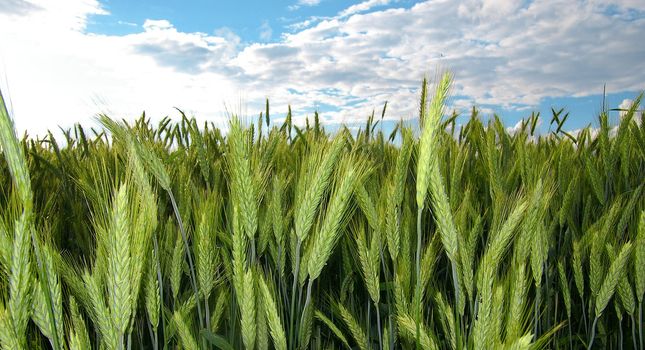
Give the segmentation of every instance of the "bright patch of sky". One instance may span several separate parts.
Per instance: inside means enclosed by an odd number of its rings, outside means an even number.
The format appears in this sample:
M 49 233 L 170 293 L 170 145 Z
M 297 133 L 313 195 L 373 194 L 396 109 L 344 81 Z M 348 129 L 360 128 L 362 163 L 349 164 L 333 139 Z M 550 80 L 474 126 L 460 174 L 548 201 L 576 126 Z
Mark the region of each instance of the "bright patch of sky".
M 607 91 L 605 102 L 607 109 L 626 105 L 645 88 L 645 46 L 641 45 L 645 26 L 645 3 L 640 0 L 531 0 L 431 0 L 427 1 L 391 0 L 340 1 L 334 0 L 243 1 L 115 0 L 5 0 L 0 3 L 0 87 L 11 108 L 18 132 L 43 135 L 47 129 L 68 128 L 77 122 L 92 126 L 97 112 L 132 120 L 144 111 L 156 121 L 167 115 L 177 116 L 176 106 L 198 118 L 223 125 L 231 112 L 255 117 L 263 109 L 265 97 L 271 99 L 273 121 L 280 122 L 291 104 L 297 123 L 319 110 L 322 121 L 331 127 L 340 123 L 362 124 L 375 109 L 377 116 L 387 100 L 386 128 L 401 118 L 412 121 L 417 118 L 419 86 L 424 75 L 434 79 L 438 70 L 449 69 L 456 77 L 448 111 L 455 110 L 465 118 L 474 104 L 484 117 L 497 113 L 510 128 L 536 110 L 546 117 L 541 130 L 547 131 L 552 107 L 569 113 L 568 130 L 595 124 L 603 102 L 603 84 Z

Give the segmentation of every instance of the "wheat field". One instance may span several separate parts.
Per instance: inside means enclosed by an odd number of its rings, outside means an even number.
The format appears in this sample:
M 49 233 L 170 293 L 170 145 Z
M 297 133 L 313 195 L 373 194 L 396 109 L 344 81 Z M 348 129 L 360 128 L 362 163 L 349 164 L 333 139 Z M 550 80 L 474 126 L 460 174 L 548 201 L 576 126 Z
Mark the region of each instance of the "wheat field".
M 643 300 L 645 293 L 645 128 L 635 107 L 625 112 L 618 125 L 610 125 L 607 110 L 598 115 L 598 127 L 567 134 L 563 112 L 554 110 L 551 117 L 533 114 L 511 133 L 496 115 L 483 121 L 474 108 L 467 123 L 457 126 L 455 114 L 446 116 L 444 107 L 452 81 L 448 72 L 430 89 L 424 79 L 419 106 L 419 131 L 402 122 L 385 135 L 373 114 L 357 133 L 344 126 L 331 135 L 321 125 L 317 114 L 302 127 L 293 124 L 290 110 L 283 124 L 272 123 L 268 100 L 265 111 L 252 121 L 231 116 L 226 133 L 212 125 L 185 116 L 176 123 L 167 118 L 154 125 L 144 115 L 132 124 L 100 116 L 101 129 L 75 127 L 64 132 L 64 147 L 53 137 L 18 139 L 0 95 L 0 290 L 0 344 L 3 349 L 390 349 L 643 349 Z M 540 134 L 535 130 L 540 120 L 551 125 L 550 132 Z

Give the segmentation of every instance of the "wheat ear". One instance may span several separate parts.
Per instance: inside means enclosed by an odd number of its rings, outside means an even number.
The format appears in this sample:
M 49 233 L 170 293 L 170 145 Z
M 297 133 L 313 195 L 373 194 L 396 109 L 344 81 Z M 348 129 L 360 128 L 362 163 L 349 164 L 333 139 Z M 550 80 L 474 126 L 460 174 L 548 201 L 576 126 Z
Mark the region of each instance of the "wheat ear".
M 367 338 L 363 330 L 350 311 L 341 304 L 337 304 L 338 309 L 341 316 L 346 325 L 349 329 L 356 343 L 361 350 L 367 350 Z
M 22 348 L 26 346 L 25 335 L 28 321 L 30 316 L 31 288 L 33 281 L 31 273 L 29 230 L 27 223 L 26 215 L 23 213 L 15 223 L 14 232 L 13 247 L 11 257 L 10 275 L 8 280 L 9 298 L 7 305 L 7 317 L 11 325 L 13 336 L 13 342 Z
M 603 282 L 596 297 L 595 310 L 595 317 L 592 325 L 591 334 L 588 347 L 588 350 L 592 349 L 595 336 L 595 330 L 597 322 L 599 318 L 609 302 L 614 293 L 615 289 L 626 266 L 632 250 L 632 244 L 628 242 L 623 245 L 623 246 L 617 256 L 611 264 Z
M 53 268 L 53 261 L 48 249 L 43 249 L 43 267 L 48 271 L 47 275 L 49 279 L 47 285 L 38 280 L 34 285 L 32 308 L 32 318 L 41 331 L 50 341 L 53 348 L 57 347 L 54 337 L 61 341 L 64 339 L 64 331 L 62 305 L 62 292 L 58 277 Z M 47 296 L 43 290 L 43 286 L 51 288 L 50 292 L 53 300 L 52 307 L 54 311 L 55 321 L 52 325 L 49 319 L 49 312 L 47 302 Z
M 254 284 L 254 275 L 252 270 L 248 270 L 245 274 L 243 283 L 243 287 L 241 295 L 239 299 L 241 315 L 241 325 L 242 337 L 246 350 L 252 350 L 255 348 L 257 331 L 256 326 L 256 310 Z
M 286 337 L 284 331 L 274 299 L 263 277 L 259 276 L 257 280 L 260 288 L 260 291 L 264 305 L 265 316 L 266 316 L 270 330 L 270 333 L 276 350 L 287 350 Z
M 425 350 L 432 350 L 439 349 L 435 341 L 430 335 L 430 331 L 423 325 L 420 326 L 420 332 L 417 332 L 417 327 L 418 323 L 410 316 L 406 314 L 399 313 L 397 317 L 397 322 L 402 336 L 408 339 L 413 339 L 418 338 L 421 348 Z
M 333 194 L 327 211 L 320 230 L 313 240 L 311 251 L 312 253 L 308 262 L 308 271 L 310 280 L 315 280 L 320 274 L 327 261 L 338 238 L 343 218 L 347 215 L 346 210 L 349 204 L 349 200 L 354 188 L 368 171 L 367 165 L 356 157 L 350 156 L 344 159 L 339 176 L 340 180 Z
M 445 73 L 436 91 L 436 94 L 431 104 L 429 112 L 425 112 L 426 82 L 424 78 L 422 98 L 421 115 L 423 126 L 419 143 L 419 150 L 417 162 L 416 195 L 417 211 L 417 236 L 416 259 L 416 276 L 417 280 L 415 294 L 417 297 L 421 297 L 421 285 L 420 274 L 422 232 L 421 224 L 425 200 L 432 176 L 436 182 L 441 176 L 437 177 L 437 173 L 433 176 L 433 167 L 438 166 L 436 154 L 432 153 L 437 150 L 436 142 L 444 101 L 447 96 L 451 81 L 451 74 Z M 447 233 L 442 233 L 442 238 L 446 237 L 446 248 L 452 262 L 454 258 L 452 247 L 456 248 L 456 244 L 453 245 L 450 241 L 452 235 Z M 421 315 L 418 308 L 415 317 L 417 324 L 417 350 L 419 347 L 419 327 Z M 420 304 L 421 300 L 416 300 L 416 304 Z M 439 183 L 435 183 L 435 187 L 439 187 Z M 454 275 L 454 264 L 453 267 L 453 278 L 457 276 Z M 442 207 L 438 209 L 446 209 Z
M 187 325 L 183 315 L 178 311 L 174 313 L 172 318 L 174 323 L 176 327 L 177 332 L 182 343 L 184 349 L 193 350 L 197 350 L 198 346 L 196 341 L 188 325 Z
M 113 201 L 112 215 L 108 236 L 108 251 L 107 286 L 109 296 L 108 301 L 113 324 L 119 334 L 119 338 L 123 336 L 129 323 L 130 316 L 132 311 L 132 306 L 130 278 L 131 259 L 130 252 L 130 227 L 128 219 L 128 200 L 127 185 L 123 184 L 119 189 L 115 195 Z
M 628 242 L 623 245 L 623 246 L 617 256 L 611 264 L 603 282 L 596 298 L 595 311 L 597 317 L 602 313 L 613 295 L 620 278 L 626 266 L 632 250 L 632 243 Z
M 91 345 L 84 320 L 78 309 L 78 307 L 74 298 L 70 296 L 69 305 L 71 317 L 71 326 L 69 338 L 69 346 L 70 350 L 79 350 L 90 349 Z

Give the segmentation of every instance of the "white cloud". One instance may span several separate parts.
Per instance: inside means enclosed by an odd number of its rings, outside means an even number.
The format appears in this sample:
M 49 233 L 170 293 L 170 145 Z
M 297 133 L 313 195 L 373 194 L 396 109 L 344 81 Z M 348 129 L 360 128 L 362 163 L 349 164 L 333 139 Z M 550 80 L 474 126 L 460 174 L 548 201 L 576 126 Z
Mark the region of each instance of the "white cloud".
M 511 135 L 513 135 L 521 130 L 524 125 L 525 121 L 523 120 L 519 120 L 516 124 L 512 126 L 506 127 L 506 131 Z
M 74 122 L 88 123 L 97 112 L 110 111 L 113 117 L 136 117 L 145 109 L 150 116 L 158 118 L 173 112 L 174 106 L 211 118 L 223 115 L 223 102 L 235 100 L 241 90 L 227 75 L 225 66 L 212 67 L 215 60 L 227 61 L 239 50 L 235 47 L 240 40 L 224 32 L 229 37 L 179 32 L 166 21 L 145 21 L 144 32 L 120 37 L 90 34 L 85 34 L 78 30 L 34 28 L 27 16 L 8 22 L 0 20 L 0 30 L 7 38 L 0 47 L 0 66 L 4 71 L 0 75 L 8 78 L 2 90 L 6 98 L 11 98 L 16 125 L 20 133 L 26 129 L 33 133 L 43 134 L 47 129 L 56 130 L 58 125 L 70 128 Z M 185 65 L 187 70 L 177 69 Z
M 260 39 L 264 41 L 268 41 L 272 38 L 273 31 L 271 27 L 268 22 L 268 21 L 265 20 L 260 27 Z
M 8 6 L 24 8 L 25 10 L 18 13 L 19 17 L 14 17 L 7 19 L 11 22 L 30 22 L 32 26 L 36 23 L 41 26 L 40 29 L 57 30 L 82 30 L 86 25 L 88 17 L 92 15 L 108 15 L 109 13 L 102 8 L 98 0 L 61 0 L 57 1 L 41 0 L 10 0 Z M 4 6 L 0 6 L 0 17 L 4 11 L 1 11 Z
M 311 7 L 316 6 L 320 4 L 321 0 L 298 0 L 296 4 L 291 5 L 287 6 L 287 10 L 293 11 L 297 10 L 303 6 L 306 6 Z
M 634 101 L 631 99 L 623 99 L 623 101 L 619 104 L 618 108 L 622 110 L 627 110 L 631 108 L 633 104 Z M 621 118 L 628 112 L 625 111 L 620 111 L 619 114 Z
M 156 20 L 148 19 L 144 21 L 143 27 L 146 31 L 163 30 L 170 29 L 174 28 L 172 24 L 167 20 Z
M 30 12 L 36 11 L 41 9 L 34 4 L 28 1 L 22 0 L 6 0 L 0 3 L 0 13 L 8 15 L 24 15 Z
M 627 110 L 631 109 L 633 106 L 635 101 L 631 99 L 625 99 L 619 104 L 618 108 L 622 110 L 618 112 L 621 119 L 626 115 L 627 115 Z M 635 109 L 636 111 L 633 117 L 633 121 L 634 119 L 639 126 L 641 122 L 643 115 L 645 112 L 645 110 L 641 109 L 641 105 L 637 105 Z
M 391 2 L 388 0 L 368 0 L 362 2 L 358 4 L 353 5 L 344 10 L 340 12 L 340 17 L 345 17 L 354 14 L 367 11 L 373 8 L 373 7 L 386 5 Z
M 124 21 L 119 20 L 118 22 L 117 20 L 117 24 L 124 25 L 132 27 L 136 27 L 137 25 L 137 24 L 132 22 Z
M 320 4 L 321 0 L 298 0 L 298 4 L 300 5 L 309 6 L 315 6 L 319 4 Z
M 603 7 L 612 5 L 616 6 L 620 9 L 632 9 L 636 10 L 645 11 L 645 3 L 640 0 L 597 0 L 594 2 L 599 6 Z
M 633 106 L 635 101 L 631 99 L 623 99 L 623 101 L 619 104 L 618 108 L 622 110 L 619 114 L 622 117 L 627 114 L 627 110 L 631 109 Z M 640 107 L 641 106 L 636 106 L 636 110 L 638 110 Z
M 630 91 L 643 89 L 645 47 L 640 44 L 645 27 L 645 18 L 632 15 L 641 3 L 615 0 L 611 12 L 595 1 L 536 1 L 502 2 L 494 0 L 469 0 L 461 3 L 445 0 L 434 0 L 417 4 L 408 9 L 373 10 L 385 1 L 367 1 L 351 7 L 331 18 L 318 18 L 273 42 L 242 45 L 239 37 L 226 28 L 212 34 L 180 32 L 168 20 L 146 20 L 140 33 L 116 36 L 83 33 L 89 15 L 106 13 L 97 2 L 88 0 L 62 0 L 58 2 L 39 1 L 32 8 L 16 13 L 0 13 L 0 33 L 4 34 L 0 52 L 0 76 L 7 75 L 9 88 L 2 91 L 11 95 L 18 129 L 38 132 L 87 120 L 102 108 L 109 107 L 115 117 L 136 117 L 144 108 L 150 116 L 160 117 L 173 112 L 172 106 L 184 108 L 203 119 L 224 120 L 225 114 L 224 102 L 245 100 L 250 112 L 259 111 L 266 96 L 270 97 L 275 116 L 285 112 L 289 103 L 298 116 L 311 115 L 314 107 L 337 106 L 321 117 L 328 122 L 364 120 L 373 109 L 380 110 L 385 101 L 389 101 L 386 118 L 416 117 L 418 88 L 424 73 L 434 78 L 437 68 L 449 69 L 455 73 L 452 106 L 468 112 L 470 105 L 496 105 L 518 109 L 534 106 L 545 97 L 594 95 L 605 82 L 609 91 Z M 614 13 L 632 13 L 629 20 Z M 35 27 L 32 23 L 48 23 L 52 25 Z

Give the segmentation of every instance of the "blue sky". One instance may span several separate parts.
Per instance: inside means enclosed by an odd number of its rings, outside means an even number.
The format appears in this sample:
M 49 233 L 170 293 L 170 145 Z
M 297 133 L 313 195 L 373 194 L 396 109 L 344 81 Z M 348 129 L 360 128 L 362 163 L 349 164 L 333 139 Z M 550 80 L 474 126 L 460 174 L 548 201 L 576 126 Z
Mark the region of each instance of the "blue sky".
M 178 30 L 186 32 L 212 32 L 226 27 L 236 33 L 246 43 L 278 41 L 281 33 L 294 31 L 290 26 L 304 21 L 312 17 L 332 17 L 353 4 L 352 2 L 335 0 L 321 1 L 312 0 L 302 2 L 292 1 L 210 1 L 206 0 L 194 1 L 147 1 L 107 0 L 101 2 L 104 9 L 110 12 L 110 16 L 95 16 L 89 19 L 86 31 L 91 32 L 118 35 L 137 32 L 146 19 L 165 19 L 172 23 Z M 395 7 L 409 7 L 413 1 L 400 1 L 376 6 L 372 9 L 383 9 Z M 267 28 L 270 28 L 272 35 L 267 37 Z
M 551 107 L 564 109 L 571 114 L 566 127 L 571 130 L 594 124 L 601 109 L 603 85 L 607 86 L 606 107 L 626 107 L 645 86 L 645 46 L 641 45 L 645 27 L 645 2 L 637 0 L 474 0 L 452 1 L 373 0 L 359 1 L 319 0 L 254 1 L 102 0 L 6 0 L 0 3 L 0 88 L 9 102 L 19 133 L 42 134 L 48 129 L 69 128 L 76 122 L 95 126 L 94 116 L 101 112 L 117 118 L 135 119 L 143 110 L 154 119 L 176 115 L 176 106 L 201 119 L 223 124 L 231 113 L 255 117 L 263 108 L 264 98 L 270 98 L 275 122 L 280 122 L 290 104 L 299 123 L 318 109 L 324 122 L 330 125 L 362 123 L 373 110 L 380 110 L 388 100 L 387 126 L 397 120 L 417 118 L 419 85 L 424 75 L 432 80 L 440 70 L 451 70 L 455 77 L 449 108 L 467 116 L 473 104 L 487 117 L 496 112 L 510 129 L 534 110 L 546 116 L 541 128 L 547 130 Z M 611 114 L 615 123 L 619 113 Z

